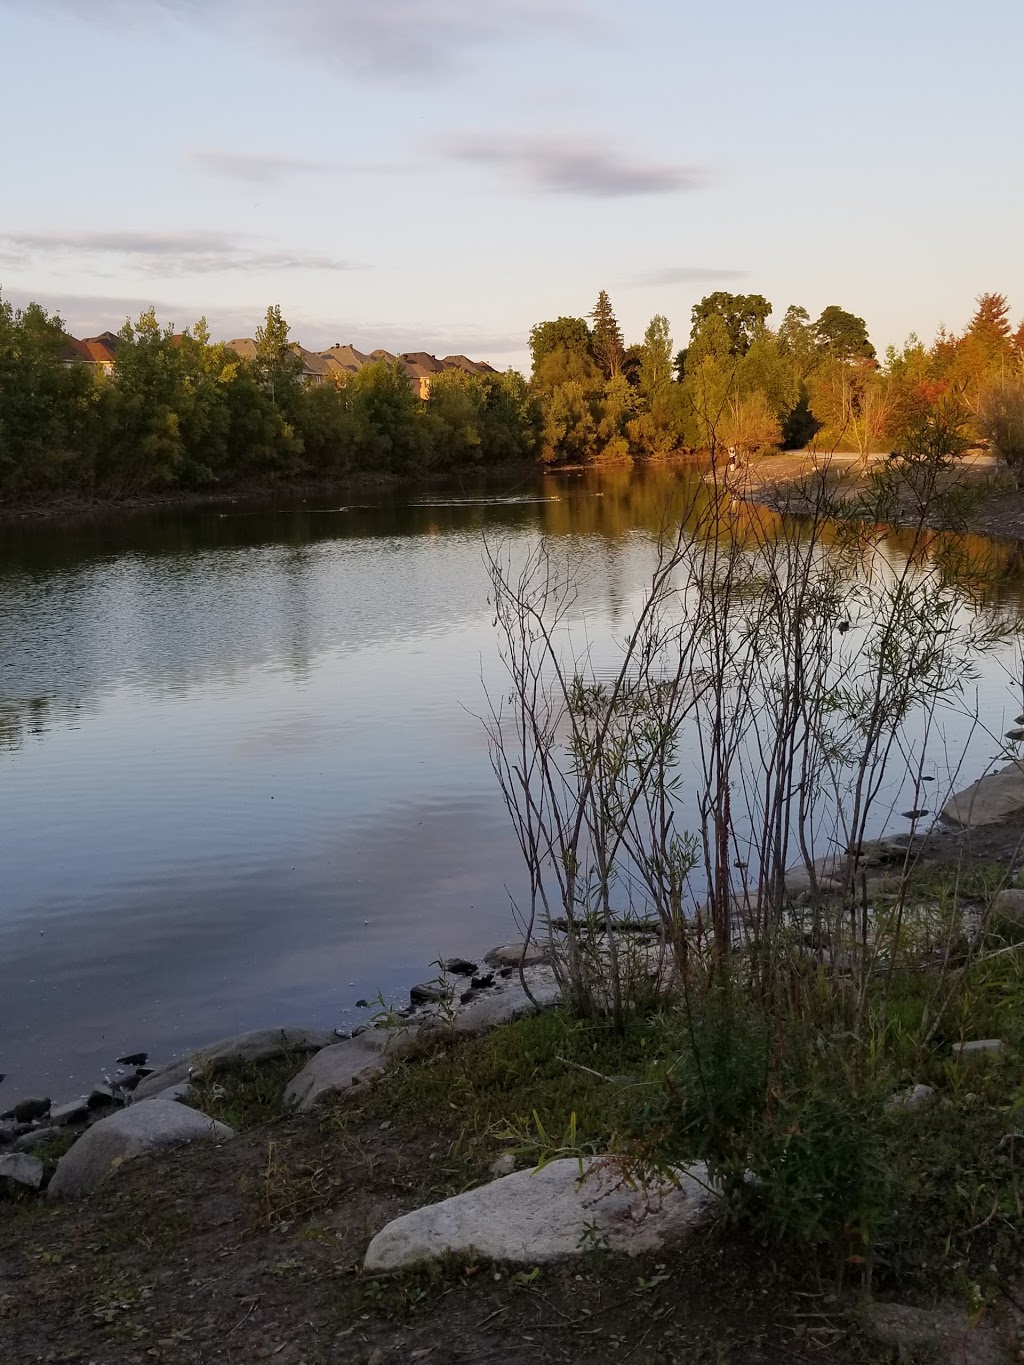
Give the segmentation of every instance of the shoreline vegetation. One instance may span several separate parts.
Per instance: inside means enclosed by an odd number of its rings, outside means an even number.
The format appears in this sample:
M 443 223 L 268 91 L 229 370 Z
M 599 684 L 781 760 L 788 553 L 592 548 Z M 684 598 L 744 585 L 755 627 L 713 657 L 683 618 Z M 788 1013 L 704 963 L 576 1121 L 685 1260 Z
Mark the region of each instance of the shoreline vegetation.
M 912 462 L 938 443 L 952 460 L 980 442 L 999 457 L 1013 481 L 1024 458 L 1024 323 L 1013 329 L 1005 296 L 984 293 L 962 334 L 941 331 L 929 347 L 914 336 L 879 359 L 862 318 L 832 304 L 813 322 L 805 310 L 792 305 L 773 329 L 771 303 L 761 295 L 710 294 L 693 307 L 688 346 L 676 351 L 665 316 L 655 315 L 641 341 L 627 346 L 607 293 L 602 291 L 588 318 L 562 317 L 535 325 L 530 335 L 531 377 L 454 357 L 423 378 L 424 358 L 365 357 L 347 347 L 333 351 L 358 357 L 348 369 L 294 343 L 278 307 L 270 307 L 254 339 L 214 344 L 203 320 L 182 331 L 161 325 L 151 310 L 104 339 L 104 364 L 87 363 L 57 316 L 34 304 L 17 311 L 0 295 L 0 518 L 52 505 L 134 504 L 154 496 L 244 496 L 250 490 L 345 486 L 350 480 L 410 481 L 462 472 L 586 466 L 699 452 L 717 467 L 777 452 L 806 450 L 815 459 L 853 450 L 861 473 L 879 452 Z
M 792 484 L 752 486 L 774 457 L 746 463 L 748 441 L 717 424 L 765 413 L 764 397 L 740 401 L 740 378 L 771 347 L 760 296 L 715 295 L 695 309 L 695 333 L 668 401 L 707 421 L 708 477 L 681 487 L 636 614 L 620 629 L 618 666 L 599 672 L 577 618 L 573 561 L 553 545 L 488 547 L 493 620 L 504 679 L 483 707 L 490 760 L 527 870 L 528 898 L 511 906 L 519 945 L 475 991 L 451 965 L 416 990 L 426 1009 L 412 1021 L 382 1008 L 373 1029 L 338 1042 L 308 1037 L 288 1051 L 140 1077 L 134 1102 L 69 1141 L 13 1154 L 0 1211 L 0 1335 L 17 1359 L 207 1362 L 212 1359 L 391 1365 L 411 1359 L 750 1363 L 755 1360 L 1012 1362 L 1024 1348 L 1024 683 L 1019 606 L 1000 594 L 998 558 L 969 538 L 934 534 L 970 511 L 957 475 L 989 412 L 992 443 L 1012 474 L 1017 335 L 989 295 L 965 335 L 912 350 L 895 459 L 873 459 L 877 385 L 898 384 L 899 356 L 878 367 L 860 320 L 830 309 L 815 324 L 787 313 L 792 334 L 814 345 L 805 407 L 839 396 L 829 453 L 853 422 L 863 438 L 853 482 L 829 461 Z M 596 413 L 587 384 L 624 393 L 624 350 L 605 295 L 588 323 L 571 319 L 535 328 L 529 403 L 542 400 L 563 461 Z M 1006 707 L 983 714 L 975 684 L 991 656 L 1007 663 Z M 652 322 L 644 368 L 671 352 L 666 329 Z M 37 1197 L 48 1174 L 81 1203 Z M 773 517 L 754 497 L 776 497 L 799 516 Z M 959 759 L 947 743 L 951 729 L 977 743 Z M 945 360 L 964 382 L 919 377 Z

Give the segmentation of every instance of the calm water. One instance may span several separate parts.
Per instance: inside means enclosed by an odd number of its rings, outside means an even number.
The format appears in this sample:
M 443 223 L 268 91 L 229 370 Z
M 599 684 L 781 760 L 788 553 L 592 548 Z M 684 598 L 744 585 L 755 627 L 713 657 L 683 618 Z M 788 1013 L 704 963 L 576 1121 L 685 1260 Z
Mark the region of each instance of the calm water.
M 481 952 L 512 933 L 508 896 L 523 889 L 519 859 L 487 759 L 481 674 L 495 679 L 495 640 L 482 553 L 484 534 L 528 544 L 545 535 L 578 552 L 584 573 L 578 609 L 596 638 L 623 634 L 652 559 L 652 534 L 676 482 L 694 475 L 664 467 L 539 479 L 515 487 L 361 498 L 361 506 L 176 511 L 2 530 L 0 565 L 0 1063 L 7 1099 L 33 1088 L 64 1098 L 89 1083 L 122 1050 L 148 1049 L 157 1057 L 246 1028 L 288 1022 L 346 1027 L 367 1015 L 354 1002 L 382 991 L 387 998 L 432 975 L 437 955 Z M 1010 707 L 1004 674 L 993 664 L 982 701 L 993 715 Z

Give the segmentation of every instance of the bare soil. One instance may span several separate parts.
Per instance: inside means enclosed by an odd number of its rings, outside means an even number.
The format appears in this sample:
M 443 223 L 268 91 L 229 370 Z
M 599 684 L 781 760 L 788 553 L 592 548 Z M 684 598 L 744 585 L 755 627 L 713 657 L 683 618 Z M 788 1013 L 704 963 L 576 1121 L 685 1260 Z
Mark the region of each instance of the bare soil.
M 278 1365 L 396 1365 L 400 1362 L 670 1362 L 855 1362 L 881 1358 L 865 1344 L 856 1321 L 812 1268 L 709 1228 L 678 1253 L 629 1261 L 595 1253 L 527 1276 L 486 1264 L 452 1265 L 390 1278 L 365 1278 L 359 1267 L 370 1236 L 394 1215 L 464 1188 L 468 1172 L 451 1156 L 446 1136 L 394 1121 L 369 1120 L 353 1102 L 334 1111 L 274 1121 L 217 1148 L 201 1146 L 127 1164 L 107 1187 L 81 1203 L 52 1205 L 40 1199 L 0 1205 L 0 1360 L 126 1365 L 274 1362 Z

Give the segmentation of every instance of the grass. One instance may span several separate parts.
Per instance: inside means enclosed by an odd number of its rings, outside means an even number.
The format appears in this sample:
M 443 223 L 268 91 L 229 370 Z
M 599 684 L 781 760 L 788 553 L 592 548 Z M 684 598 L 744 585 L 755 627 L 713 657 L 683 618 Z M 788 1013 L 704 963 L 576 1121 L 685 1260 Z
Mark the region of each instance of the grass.
M 284 1102 L 284 1092 L 289 1082 L 307 1062 L 308 1055 L 289 1054 L 266 1062 L 245 1064 L 231 1071 L 223 1072 L 210 1079 L 194 1078 L 185 1098 L 186 1103 L 240 1133 L 282 1117 L 287 1112 Z

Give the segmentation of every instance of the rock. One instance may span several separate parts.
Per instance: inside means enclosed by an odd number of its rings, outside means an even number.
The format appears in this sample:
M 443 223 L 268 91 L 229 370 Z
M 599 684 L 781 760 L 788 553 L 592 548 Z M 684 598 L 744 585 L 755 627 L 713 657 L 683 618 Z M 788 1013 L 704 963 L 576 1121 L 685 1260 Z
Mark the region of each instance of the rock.
M 471 992 L 486 989 L 493 985 L 495 977 L 493 972 L 482 975 L 474 975 L 470 982 Z
M 10 1145 L 15 1139 L 13 1127 L 7 1124 L 0 1123 L 0 1147 Z
M 549 953 L 546 948 L 534 942 L 500 945 L 486 954 L 485 961 L 488 965 L 499 967 L 513 967 L 538 965 L 549 961 Z
M 33 1190 L 38 1190 L 42 1182 L 44 1171 L 43 1163 L 36 1158 L 19 1153 L 0 1154 L 0 1180 L 6 1180 Z
M 911 1110 L 923 1108 L 932 1104 L 935 1099 L 935 1092 L 932 1087 L 924 1084 L 918 1084 L 901 1094 L 893 1097 L 888 1107 Z
M 58 1136 L 61 1131 L 55 1127 L 46 1127 L 37 1129 L 18 1138 L 14 1143 L 14 1152 L 29 1152 Z
M 249 1064 L 272 1060 L 286 1055 L 311 1053 L 335 1043 L 336 1037 L 332 1031 L 314 1029 L 278 1028 L 255 1030 L 215 1042 L 184 1057 L 152 1071 L 135 1090 L 136 1101 L 151 1098 L 168 1087 L 186 1080 L 194 1070 L 208 1076 Z
M 128 1093 L 132 1093 L 142 1081 L 143 1077 L 137 1074 L 133 1074 L 119 1079 L 118 1084 L 118 1088 L 121 1092 Z
M 450 974 L 464 976 L 472 976 L 477 969 L 477 964 L 464 958 L 454 957 L 446 960 L 444 964 L 445 971 Z
M 442 1048 L 464 1041 L 464 1037 L 453 1025 L 449 1020 L 434 1017 L 426 1020 L 416 1029 L 416 1044 L 428 1048 Z
M 17 1103 L 8 1111 L 0 1116 L 1 1119 L 13 1120 L 17 1123 L 28 1123 L 43 1117 L 48 1113 L 51 1103 L 49 1098 L 42 1099 L 30 1098 Z
M 433 983 L 424 983 L 413 986 L 410 991 L 410 1000 L 413 1005 L 418 1005 L 430 1003 L 436 1003 L 444 1000 L 447 993 L 441 986 Z
M 1024 729 L 1020 728 L 1016 728 L 1006 732 L 1004 737 L 1013 742 L 1019 742 L 1020 740 L 1024 740 Z
M 598 1247 L 631 1255 L 658 1251 L 681 1240 L 714 1202 L 702 1164 L 677 1171 L 678 1185 L 667 1184 L 647 1192 L 626 1187 L 614 1170 L 594 1158 L 584 1164 L 589 1177 L 580 1187 L 579 1163 L 572 1158 L 552 1162 L 540 1170 L 514 1173 L 479 1188 L 413 1211 L 393 1221 L 374 1237 L 366 1253 L 364 1268 L 371 1273 L 400 1269 L 425 1259 L 438 1259 L 449 1253 L 464 1253 L 499 1262 L 533 1265 L 570 1256 Z
M 530 999 L 520 982 L 515 979 L 487 994 L 479 996 L 456 1016 L 454 1026 L 459 1033 L 470 1034 L 484 1032 L 518 1018 L 530 1015 L 557 1004 L 561 998 L 561 990 L 552 972 L 546 967 L 530 974 L 528 984 L 536 1002 Z
M 54 1126 L 62 1126 L 83 1121 L 89 1116 L 90 1108 L 87 1100 L 82 1098 L 50 1109 L 48 1117 L 49 1123 Z
M 1010 1341 L 1003 1339 L 1004 1333 L 991 1317 L 974 1324 L 962 1305 L 954 1301 L 940 1302 L 926 1308 L 906 1304 L 873 1302 L 867 1310 L 865 1325 L 869 1334 L 886 1350 L 902 1361 L 929 1359 L 946 1362 L 956 1361 L 961 1365 L 1002 1365 L 1010 1356 Z
M 123 1055 L 116 1059 L 118 1065 L 129 1066 L 145 1066 L 148 1059 L 148 1053 L 144 1051 Z
M 145 1153 L 168 1150 L 193 1141 L 225 1140 L 234 1136 L 233 1130 L 186 1106 L 171 1100 L 151 1099 L 133 1104 L 96 1122 L 60 1160 L 48 1189 L 48 1197 L 78 1197 L 85 1194 L 110 1176 L 126 1161 Z
M 962 1043 L 953 1044 L 951 1050 L 954 1060 L 967 1061 L 976 1060 L 999 1052 L 1003 1046 L 1001 1040 L 995 1039 L 986 1039 L 982 1040 L 973 1040 Z
M 501 1179 L 515 1172 L 516 1168 L 516 1159 L 510 1152 L 496 1158 L 489 1169 L 493 1180 Z
M 993 900 L 991 908 L 993 915 L 1005 922 L 1018 927 L 1024 927 L 1024 890 L 1010 888 L 1000 891 Z
M 89 1110 L 98 1110 L 112 1107 L 116 1102 L 113 1086 L 102 1084 L 94 1087 L 87 1100 Z
M 1024 763 L 1017 761 L 996 772 L 984 776 L 963 791 L 953 796 L 942 809 L 942 818 L 966 828 L 974 828 L 999 822 L 1024 809 Z
M 416 1035 L 412 1028 L 372 1029 L 344 1041 L 336 1042 L 316 1053 L 283 1092 L 285 1104 L 302 1112 L 307 1111 L 326 1098 L 369 1080 L 382 1072 L 389 1061 L 413 1045 Z

